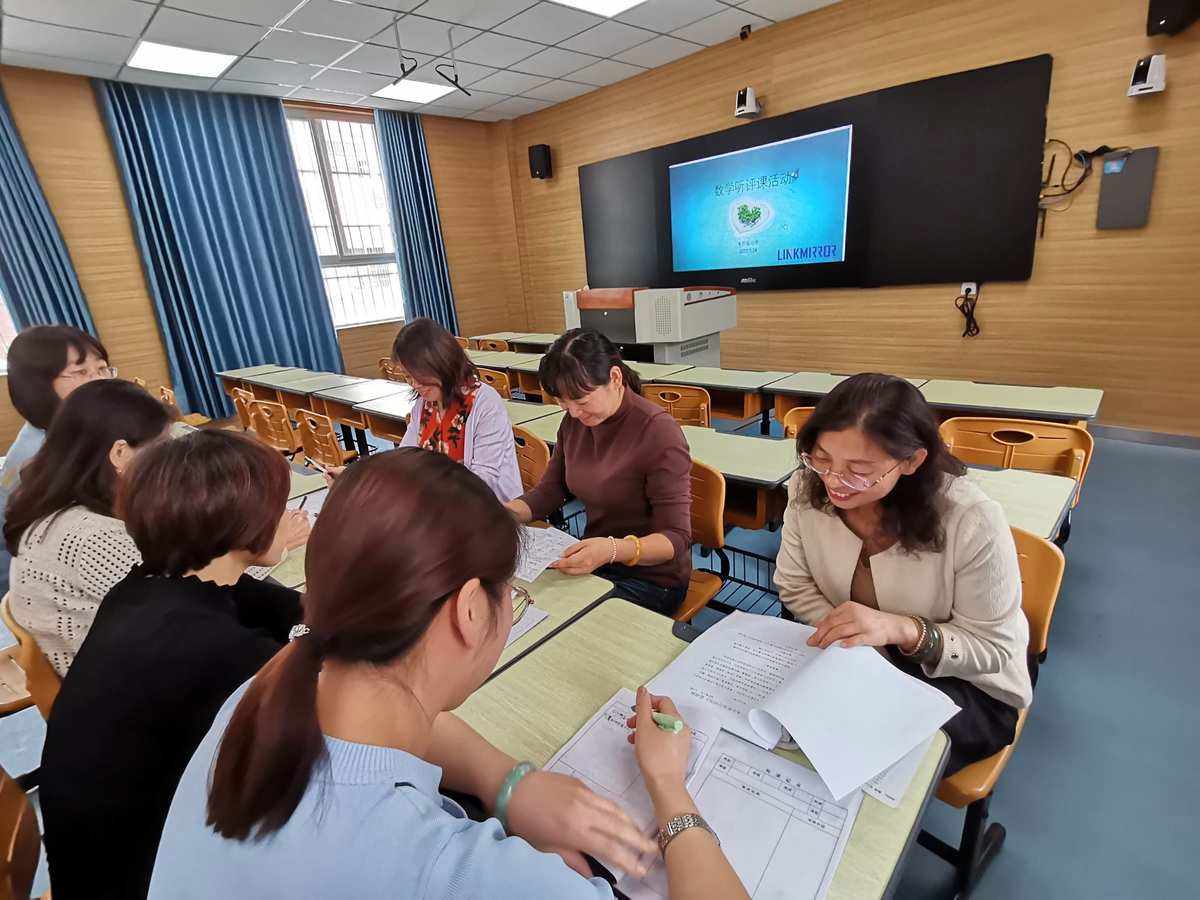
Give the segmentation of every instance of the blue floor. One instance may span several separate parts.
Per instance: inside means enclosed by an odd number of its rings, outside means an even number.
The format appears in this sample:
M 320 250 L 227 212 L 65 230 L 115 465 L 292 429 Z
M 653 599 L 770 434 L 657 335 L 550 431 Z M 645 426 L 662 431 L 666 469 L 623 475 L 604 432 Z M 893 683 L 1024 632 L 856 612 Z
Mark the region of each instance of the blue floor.
M 1008 840 L 973 896 L 986 900 L 1018 897 L 1169 898 L 1198 896 L 1194 857 L 1200 845 L 1200 769 L 1194 761 L 1200 741 L 1200 565 L 1200 452 L 1099 439 L 1067 550 L 1067 570 L 1050 635 L 1050 647 L 1025 732 L 992 801 L 992 818 L 1008 827 Z M 0 765 L 10 772 L 21 773 L 36 765 L 44 728 L 35 709 L 0 720 Z M 948 897 L 952 886 L 950 867 L 920 847 L 913 847 L 897 896 L 904 898 Z M 938 835 L 956 844 L 963 815 L 934 800 L 923 824 Z M 778 547 L 778 534 L 734 531 L 730 543 L 770 556 Z M 698 624 L 710 624 L 717 616 L 704 613 Z

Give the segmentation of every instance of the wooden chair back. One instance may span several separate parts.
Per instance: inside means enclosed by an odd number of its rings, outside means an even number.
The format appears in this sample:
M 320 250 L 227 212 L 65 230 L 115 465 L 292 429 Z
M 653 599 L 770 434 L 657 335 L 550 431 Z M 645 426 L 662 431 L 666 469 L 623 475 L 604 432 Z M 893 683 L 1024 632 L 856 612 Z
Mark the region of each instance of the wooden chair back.
M 248 404 L 251 429 L 260 441 L 290 456 L 299 450 L 302 445 L 283 404 L 274 401 L 254 400 Z
M 794 407 L 786 412 L 782 422 L 785 438 L 794 440 L 814 411 L 815 407 Z
M 378 367 L 382 376 L 385 380 L 397 382 L 408 382 L 404 376 L 398 365 L 396 365 L 390 357 L 385 356 L 378 359 Z
M 172 387 L 163 384 L 159 390 L 159 396 L 162 403 L 175 411 L 179 416 L 180 420 L 195 428 L 198 428 L 210 422 L 210 418 L 200 413 L 184 414 L 178 405 L 175 393 Z
M 718 549 L 724 546 L 725 531 L 723 514 L 725 505 L 726 485 L 724 476 L 718 469 L 693 459 L 691 471 L 691 523 L 693 543 L 712 549 Z
M 1065 570 L 1065 558 L 1060 548 L 1043 538 L 1014 526 L 1011 530 L 1017 551 L 1022 589 L 1022 607 L 1029 624 L 1029 652 L 1032 656 L 1039 657 L 1046 652 L 1051 621 Z
M 511 348 L 506 340 L 494 339 L 482 339 L 477 342 L 479 350 L 488 351 L 507 351 Z
M 1094 448 L 1094 440 L 1089 431 L 1076 425 L 1007 418 L 977 417 L 956 417 L 945 420 L 939 428 L 942 439 L 954 456 L 964 463 L 1006 469 L 1013 468 L 1072 477 L 1078 484 L 1075 501 L 1076 505 Z
M 252 426 L 250 418 L 249 405 L 255 401 L 254 396 L 252 392 L 243 388 L 232 388 L 230 393 L 240 425 L 245 430 L 251 430 Z
M 549 464 L 551 452 L 547 444 L 540 438 L 520 426 L 514 426 L 513 431 L 518 465 L 524 490 L 529 491 L 540 482 Z
M 12 616 L 9 606 L 9 594 L 0 601 L 0 616 L 18 642 L 17 650 L 13 657 L 25 675 L 27 690 L 44 718 L 48 719 L 52 707 L 61 686 L 61 679 L 31 634 L 17 623 Z
M 145 379 L 141 377 L 134 377 L 130 379 L 133 383 L 137 385 L 143 389 L 147 389 L 147 383 Z
M 40 841 L 36 811 L 21 786 L 5 771 L 0 767 L 0 845 L 3 849 L 0 859 L 0 900 L 26 900 L 30 897 L 39 859 Z
M 507 372 L 483 368 L 478 368 L 478 376 L 480 381 L 493 387 L 500 395 L 503 399 L 511 399 L 511 385 Z
M 159 389 L 159 395 L 161 402 L 170 407 L 178 409 L 178 406 L 175 393 L 171 387 L 162 384 Z
M 460 347 L 464 349 L 468 349 L 470 345 L 469 339 L 459 336 L 455 336 L 455 339 L 458 343 Z
M 666 384 L 651 384 L 643 386 L 642 395 L 668 411 L 680 425 L 711 426 L 710 413 L 712 404 L 710 394 L 704 387 Z
M 295 412 L 303 451 L 305 457 L 326 468 L 340 467 L 346 463 L 347 458 L 356 454 L 343 451 L 336 436 L 331 419 L 327 416 L 298 408 Z

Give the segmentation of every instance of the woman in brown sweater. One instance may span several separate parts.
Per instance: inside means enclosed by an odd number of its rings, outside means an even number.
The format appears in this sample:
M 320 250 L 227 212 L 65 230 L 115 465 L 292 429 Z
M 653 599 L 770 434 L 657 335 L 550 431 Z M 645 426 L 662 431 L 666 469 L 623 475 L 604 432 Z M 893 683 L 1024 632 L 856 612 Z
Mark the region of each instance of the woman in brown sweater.
M 587 524 L 584 539 L 567 549 L 552 566 L 571 576 L 594 573 L 615 583 L 618 595 L 669 616 L 675 613 L 685 596 L 691 572 L 690 481 L 691 455 L 681 429 L 669 413 L 641 396 L 639 378 L 622 360 L 613 343 L 598 332 L 574 329 L 559 337 L 539 365 L 540 386 L 567 412 L 559 429 L 555 451 L 543 479 L 529 493 L 506 504 L 521 523 L 543 518 L 560 508 L 572 494 L 585 505 Z

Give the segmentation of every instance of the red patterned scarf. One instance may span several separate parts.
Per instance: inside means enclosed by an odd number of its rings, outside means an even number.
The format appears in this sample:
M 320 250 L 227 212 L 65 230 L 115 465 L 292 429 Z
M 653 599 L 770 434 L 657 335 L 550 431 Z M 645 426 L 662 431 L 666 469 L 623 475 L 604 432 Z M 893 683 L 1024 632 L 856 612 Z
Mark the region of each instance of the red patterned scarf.
M 462 463 L 464 459 L 467 422 L 475 401 L 478 384 L 461 400 L 455 396 L 443 407 L 427 402 L 423 403 L 419 426 L 419 444 L 422 448 L 445 454 L 457 462 Z

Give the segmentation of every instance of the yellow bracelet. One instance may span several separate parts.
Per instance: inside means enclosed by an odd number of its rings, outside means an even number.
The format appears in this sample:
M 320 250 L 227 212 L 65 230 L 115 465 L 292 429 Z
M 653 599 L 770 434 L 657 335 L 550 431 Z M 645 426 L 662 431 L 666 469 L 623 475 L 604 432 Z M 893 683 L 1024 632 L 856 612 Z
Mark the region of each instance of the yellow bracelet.
M 627 565 L 631 567 L 637 566 L 642 556 L 642 546 L 640 538 L 633 534 L 625 536 L 625 539 L 634 541 L 635 545 L 635 554 L 632 560 Z

